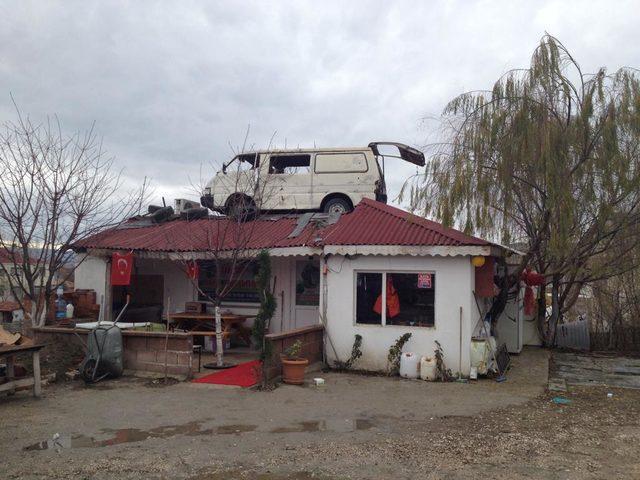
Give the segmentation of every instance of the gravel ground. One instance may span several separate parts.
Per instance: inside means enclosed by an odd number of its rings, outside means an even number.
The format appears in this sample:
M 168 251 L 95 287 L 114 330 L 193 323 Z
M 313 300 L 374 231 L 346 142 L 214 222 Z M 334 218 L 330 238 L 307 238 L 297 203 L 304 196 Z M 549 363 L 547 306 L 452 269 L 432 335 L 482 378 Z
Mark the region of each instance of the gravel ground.
M 0 450 L 1 478 L 74 478 L 111 479 L 170 478 L 211 480 L 236 478 L 277 480 L 394 478 L 398 479 L 431 478 L 640 478 L 640 390 L 571 387 L 564 396 L 572 403 L 557 406 L 545 389 L 547 374 L 547 354 L 541 350 L 530 350 L 516 358 L 507 383 L 483 381 L 472 384 L 429 384 L 424 382 L 333 373 L 326 374 L 327 386 L 321 389 L 284 386 L 269 392 L 218 388 L 184 383 L 161 388 L 150 388 L 147 381 L 126 378 L 87 388 L 78 384 L 62 384 L 47 388 L 43 400 L 33 400 L 25 394 L 0 399 Z M 51 436 L 61 434 L 55 443 Z

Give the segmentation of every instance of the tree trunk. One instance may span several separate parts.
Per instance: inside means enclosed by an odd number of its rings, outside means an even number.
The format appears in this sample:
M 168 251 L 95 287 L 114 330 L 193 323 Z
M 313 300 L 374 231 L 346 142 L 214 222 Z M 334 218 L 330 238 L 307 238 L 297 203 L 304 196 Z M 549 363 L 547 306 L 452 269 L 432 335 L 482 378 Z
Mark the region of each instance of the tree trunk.
M 543 285 L 539 287 L 537 302 L 537 322 L 538 332 L 541 340 L 544 341 L 546 334 L 546 287 L 547 286 Z
M 223 358 L 223 349 L 222 326 L 220 308 L 216 303 L 215 310 L 215 317 L 216 339 L 216 363 L 218 367 L 223 367 L 224 363 Z
M 552 312 L 547 327 L 545 338 L 545 346 L 550 347 L 554 346 L 556 334 L 557 326 L 561 317 L 559 300 L 560 276 L 554 275 L 552 282 Z

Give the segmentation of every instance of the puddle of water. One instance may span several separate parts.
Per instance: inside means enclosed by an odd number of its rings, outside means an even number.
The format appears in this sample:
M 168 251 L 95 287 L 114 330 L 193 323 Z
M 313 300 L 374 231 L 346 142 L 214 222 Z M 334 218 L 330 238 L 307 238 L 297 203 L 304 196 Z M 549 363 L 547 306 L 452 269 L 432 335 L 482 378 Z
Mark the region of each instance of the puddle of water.
M 203 473 L 189 478 L 189 480 L 219 480 L 240 479 L 263 480 L 331 480 L 335 478 L 333 477 L 320 476 L 316 474 L 304 471 L 291 473 L 287 474 L 283 473 L 258 473 L 251 471 L 239 471 L 236 470 L 213 473 Z
M 257 425 L 243 425 L 240 424 L 236 425 L 226 425 L 220 426 L 216 428 L 216 433 L 221 434 L 237 434 L 249 432 L 253 431 L 257 429 Z
M 259 426 L 250 424 L 235 424 L 218 426 L 214 428 L 202 428 L 203 422 L 190 422 L 183 425 L 177 425 L 163 426 L 148 430 L 132 428 L 118 429 L 104 429 L 100 431 L 102 437 L 107 434 L 107 438 L 99 439 L 90 436 L 80 435 L 55 435 L 50 439 L 29 445 L 22 449 L 26 451 L 57 450 L 76 448 L 96 448 L 143 441 L 154 438 L 167 438 L 179 435 L 193 436 L 217 434 L 225 435 L 245 433 L 255 431 Z M 288 426 L 274 428 L 269 433 L 285 433 L 330 431 L 343 433 L 371 429 L 374 425 L 370 419 L 328 419 L 327 420 L 305 421 Z
M 374 425 L 372 421 L 367 419 L 326 419 L 328 420 L 309 421 L 299 422 L 289 426 L 281 427 L 277 427 L 271 430 L 270 433 L 293 433 L 312 432 L 329 431 L 343 433 L 366 430 L 371 429 Z
M 191 422 L 181 425 L 163 426 L 148 430 L 129 428 L 115 430 L 113 429 L 103 429 L 100 433 L 112 435 L 108 438 L 99 440 L 93 437 L 81 435 L 54 435 L 51 439 L 33 444 L 23 448 L 26 451 L 32 451 L 53 449 L 57 450 L 71 448 L 96 448 L 127 443 L 138 442 L 146 440 L 150 438 L 167 438 L 178 435 L 186 435 L 191 436 L 212 434 L 215 430 L 202 428 L 203 422 Z

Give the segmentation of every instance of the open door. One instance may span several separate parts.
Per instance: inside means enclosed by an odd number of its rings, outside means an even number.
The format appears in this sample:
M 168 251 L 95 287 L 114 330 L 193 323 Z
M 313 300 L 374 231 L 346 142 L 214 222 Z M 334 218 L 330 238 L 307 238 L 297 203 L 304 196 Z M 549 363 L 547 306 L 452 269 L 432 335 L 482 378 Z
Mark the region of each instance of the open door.
M 412 147 L 396 142 L 371 142 L 368 146 L 372 149 L 373 153 L 377 156 L 390 157 L 399 158 L 413 164 L 420 166 L 425 166 L 425 158 L 423 152 L 420 151 Z M 380 146 L 386 146 L 395 147 L 399 151 L 397 155 L 380 151 Z

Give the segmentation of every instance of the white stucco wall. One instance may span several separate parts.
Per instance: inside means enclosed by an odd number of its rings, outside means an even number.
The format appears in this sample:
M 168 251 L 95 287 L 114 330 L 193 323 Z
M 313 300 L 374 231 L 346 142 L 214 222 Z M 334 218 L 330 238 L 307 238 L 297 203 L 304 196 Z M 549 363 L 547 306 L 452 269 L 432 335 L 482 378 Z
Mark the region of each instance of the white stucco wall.
M 103 257 L 79 255 L 77 261 L 77 266 L 74 272 L 74 285 L 76 289 L 90 289 L 96 291 L 96 300 L 99 305 L 102 297 L 108 302 L 105 292 L 108 268 L 107 260 Z
M 412 332 L 412 337 L 405 346 L 404 351 L 432 357 L 435 347 L 435 340 L 439 341 L 443 348 L 446 367 L 451 369 L 454 374 L 460 370 L 464 376 L 469 374 L 469 356 L 471 332 L 478 319 L 478 314 L 472 294 L 475 280 L 474 269 L 468 256 L 452 257 L 431 256 L 427 257 L 399 256 L 362 256 L 351 259 L 336 255 L 327 258 L 328 272 L 326 276 L 326 299 L 320 301 L 326 308 L 326 328 L 327 336 L 325 349 L 330 364 L 336 359 L 335 350 L 339 359 L 345 360 L 350 356 L 355 334 L 363 336 L 362 355 L 354 368 L 376 371 L 386 370 L 388 349 L 403 333 Z M 432 272 L 436 273 L 435 292 L 435 326 L 431 328 L 400 326 L 355 325 L 355 303 L 356 280 L 355 275 L 357 271 L 419 272 Z M 460 346 L 460 307 L 462 307 L 462 350 Z M 459 357 L 461 352 L 462 356 L 461 367 Z

